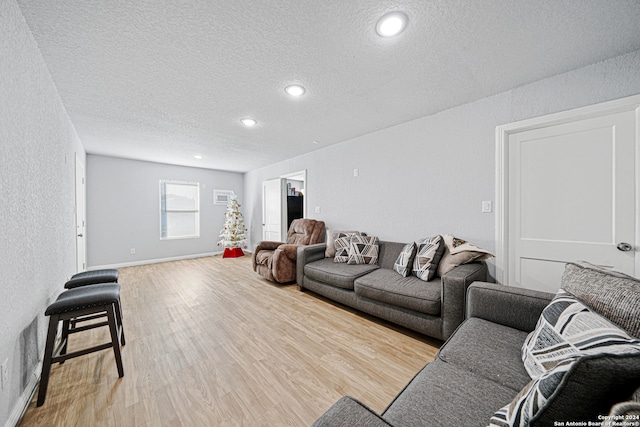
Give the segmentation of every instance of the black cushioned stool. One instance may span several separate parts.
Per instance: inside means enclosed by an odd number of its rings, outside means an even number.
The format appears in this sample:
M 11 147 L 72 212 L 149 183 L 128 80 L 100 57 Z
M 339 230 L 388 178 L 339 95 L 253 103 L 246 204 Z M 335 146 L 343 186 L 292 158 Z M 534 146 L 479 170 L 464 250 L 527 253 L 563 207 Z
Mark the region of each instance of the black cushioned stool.
M 118 283 L 119 271 L 116 269 L 101 269 L 99 270 L 87 271 L 78 273 L 72 276 L 70 280 L 65 283 L 64 287 L 67 289 L 72 289 L 83 286 L 107 283 Z M 79 321 L 86 320 L 81 318 L 79 319 L 71 319 L 71 328 L 73 329 Z
M 72 276 L 70 280 L 65 283 L 64 288 L 70 289 L 82 286 L 103 283 L 117 283 L 119 274 L 118 269 L 102 269 L 100 270 L 95 270 L 78 273 Z
M 124 373 L 121 357 L 120 346 L 125 344 L 124 332 L 121 315 L 119 299 L 120 285 L 116 283 L 111 283 L 80 287 L 65 291 L 45 310 L 45 315 L 50 316 L 38 397 L 37 406 L 41 406 L 45 400 L 52 363 L 63 363 L 68 359 L 109 348 L 113 348 L 119 377 L 123 377 Z M 96 328 L 102 326 L 108 326 L 110 330 L 111 341 L 106 343 L 67 354 L 68 335 Z M 106 321 L 70 328 L 70 321 L 75 318 L 77 323 L 96 319 L 106 316 Z M 58 327 L 59 321 L 63 322 L 61 341 L 54 351 L 54 345 Z

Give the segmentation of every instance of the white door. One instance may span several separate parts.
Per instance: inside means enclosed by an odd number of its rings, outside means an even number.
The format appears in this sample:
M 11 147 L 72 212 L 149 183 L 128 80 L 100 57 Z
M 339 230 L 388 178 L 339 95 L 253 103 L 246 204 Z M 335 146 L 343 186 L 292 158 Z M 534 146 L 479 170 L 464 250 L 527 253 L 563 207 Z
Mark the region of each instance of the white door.
M 85 212 L 85 172 L 84 167 L 76 155 L 75 170 L 75 201 L 76 223 L 76 241 L 77 271 L 79 272 L 84 271 L 86 267 Z
M 508 202 L 508 229 L 509 253 L 508 284 L 552 292 L 556 292 L 560 285 L 565 263 L 580 260 L 611 267 L 626 274 L 635 275 L 635 111 L 627 111 L 593 118 L 579 120 L 510 134 L 508 141 Z M 617 246 L 626 242 L 631 246 L 630 250 L 623 246 Z
M 286 230 L 283 230 L 283 226 L 286 226 L 282 218 L 286 208 L 286 195 L 284 195 L 285 187 L 285 179 L 279 178 L 263 182 L 263 240 L 281 242 L 286 235 Z

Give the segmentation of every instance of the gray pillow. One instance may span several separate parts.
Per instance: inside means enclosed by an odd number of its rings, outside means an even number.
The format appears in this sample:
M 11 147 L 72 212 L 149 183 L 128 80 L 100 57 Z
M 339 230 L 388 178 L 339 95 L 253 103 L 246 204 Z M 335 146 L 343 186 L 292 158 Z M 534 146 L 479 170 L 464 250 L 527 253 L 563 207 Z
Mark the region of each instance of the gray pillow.
M 607 318 L 633 336 L 640 338 L 640 285 L 640 281 L 630 276 L 587 263 L 567 263 L 562 279 L 561 287 L 575 296 L 591 309 Z

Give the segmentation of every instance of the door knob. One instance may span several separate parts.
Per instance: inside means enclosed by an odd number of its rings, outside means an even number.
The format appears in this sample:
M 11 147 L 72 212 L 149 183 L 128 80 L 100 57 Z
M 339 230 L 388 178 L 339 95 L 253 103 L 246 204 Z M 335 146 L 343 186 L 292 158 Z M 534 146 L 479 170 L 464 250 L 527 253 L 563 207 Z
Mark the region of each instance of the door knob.
M 624 252 L 629 251 L 633 249 L 632 245 L 628 243 L 622 242 L 617 245 L 617 249 Z
M 79 234 L 76 236 L 80 237 L 83 237 L 83 234 Z

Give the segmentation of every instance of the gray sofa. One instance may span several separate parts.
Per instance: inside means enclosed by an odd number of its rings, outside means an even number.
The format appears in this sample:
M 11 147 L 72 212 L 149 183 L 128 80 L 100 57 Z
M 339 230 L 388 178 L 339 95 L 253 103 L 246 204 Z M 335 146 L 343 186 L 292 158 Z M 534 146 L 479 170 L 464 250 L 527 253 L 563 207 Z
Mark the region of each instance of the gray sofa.
M 441 277 L 437 277 L 427 283 L 414 276 L 404 277 L 394 271 L 393 266 L 404 245 L 403 243 L 379 241 L 378 265 L 349 265 L 342 263 L 335 263 L 332 258 L 325 258 L 326 243 L 322 243 L 298 248 L 297 259 L 297 282 L 301 289 L 307 289 L 330 299 L 435 338 L 445 340 L 450 336 L 463 320 L 467 287 L 475 281 L 485 281 L 487 277 L 487 265 L 483 262 L 476 262 L 458 266 Z
M 521 352 L 528 333 L 534 330 L 541 314 L 553 298 L 553 294 L 487 283 L 474 283 L 469 287 L 467 295 L 466 320 L 441 348 L 434 361 L 428 364 L 414 377 L 381 414 L 377 414 L 355 399 L 347 396 L 342 398 L 314 423 L 314 427 L 341 426 L 439 426 L 486 427 L 496 411 L 522 396 L 528 385 L 534 383 L 524 367 Z M 640 355 L 611 355 L 582 357 L 562 379 L 560 385 L 550 390 L 547 402 L 536 416 L 522 423 L 529 426 L 580 425 L 599 425 L 614 404 L 629 399 L 634 390 L 640 394 Z M 637 337 L 640 311 L 637 294 L 640 289 L 640 282 L 623 279 L 631 284 L 626 295 L 612 295 L 612 281 L 605 280 L 580 295 L 580 302 L 587 300 L 601 310 L 625 314 L 608 320 L 633 326 L 625 329 L 631 337 Z M 609 291 L 605 301 L 597 295 Z M 636 412 L 640 406 L 636 403 L 631 406 Z M 583 287 L 580 275 L 577 287 Z M 498 426 L 508 426 L 492 419 Z M 589 420 L 599 424 L 586 424 Z

